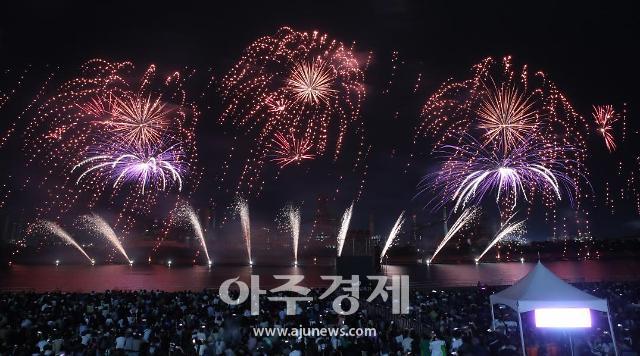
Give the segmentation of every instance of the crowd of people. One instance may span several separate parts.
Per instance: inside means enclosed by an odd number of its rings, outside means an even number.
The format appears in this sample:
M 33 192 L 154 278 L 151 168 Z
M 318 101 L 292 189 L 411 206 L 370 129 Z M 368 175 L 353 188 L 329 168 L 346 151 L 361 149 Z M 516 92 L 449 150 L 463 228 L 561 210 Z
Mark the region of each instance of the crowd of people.
M 479 287 L 426 291 L 412 290 L 410 312 L 406 315 L 391 314 L 391 301 L 363 302 L 357 312 L 348 316 L 336 314 L 332 307 L 333 298 L 318 299 L 323 290 L 312 289 L 313 301 L 299 302 L 294 315 L 286 315 L 284 304 L 260 298 L 260 315 L 252 317 L 248 302 L 237 305 L 224 303 L 216 291 L 188 292 L 138 291 L 107 291 L 103 293 L 53 293 L 0 292 L 0 355 L 257 355 L 454 355 L 521 355 L 519 332 L 514 320 L 515 313 L 506 308 L 498 308 L 495 330 L 491 330 L 489 295 L 500 288 Z M 619 350 L 622 355 L 637 355 L 640 341 L 640 283 L 604 283 L 578 286 L 591 293 L 608 299 L 611 307 Z M 596 321 L 592 329 L 576 333 L 571 339 L 561 332 L 543 332 L 525 327 L 527 355 L 570 355 L 572 346 L 575 355 L 612 355 L 614 351 L 607 325 Z M 349 328 L 374 328 L 376 335 L 346 336 L 257 336 L 254 328 L 293 328 L 298 327 Z

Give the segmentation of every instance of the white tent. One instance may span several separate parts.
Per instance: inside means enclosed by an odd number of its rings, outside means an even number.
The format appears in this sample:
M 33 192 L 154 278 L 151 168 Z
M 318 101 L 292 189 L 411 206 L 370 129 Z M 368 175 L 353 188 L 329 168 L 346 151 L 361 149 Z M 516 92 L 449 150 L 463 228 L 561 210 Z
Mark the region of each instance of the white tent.
M 490 296 L 492 319 L 492 328 L 494 324 L 494 304 L 504 304 L 517 312 L 523 353 L 526 356 L 522 326 L 521 314 L 539 308 L 587 308 L 607 313 L 616 356 L 618 352 L 613 328 L 606 299 L 597 298 L 578 289 L 565 282 L 548 269 L 538 262 L 536 266 L 524 277 L 508 288 Z

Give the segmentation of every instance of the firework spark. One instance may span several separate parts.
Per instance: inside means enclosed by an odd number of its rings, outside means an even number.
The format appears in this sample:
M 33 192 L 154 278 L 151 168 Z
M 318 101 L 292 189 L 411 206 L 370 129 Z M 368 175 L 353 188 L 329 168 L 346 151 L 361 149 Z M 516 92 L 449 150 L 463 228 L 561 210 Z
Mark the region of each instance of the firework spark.
M 144 196 L 146 188 L 151 185 L 163 191 L 173 183 L 177 183 L 178 191 L 182 191 L 182 178 L 181 174 L 183 170 L 180 158 L 182 154 L 179 150 L 179 145 L 176 144 L 156 154 L 150 153 L 146 150 L 129 147 L 125 147 L 125 153 L 118 149 L 116 154 L 99 154 L 86 159 L 72 167 L 71 172 L 84 167 L 83 171 L 76 180 L 76 184 L 80 184 L 84 177 L 93 172 L 101 173 L 107 175 L 114 181 L 113 187 L 117 188 L 126 182 L 132 182 L 140 186 L 140 191 Z
M 213 263 L 208 252 L 208 249 L 206 245 L 204 233 L 202 226 L 198 217 L 196 213 L 190 205 L 186 203 L 178 204 L 178 207 L 176 211 L 178 220 L 181 221 L 185 221 L 189 223 L 196 235 L 196 237 L 200 243 L 206 257 L 208 265 L 210 265 Z
M 84 226 L 105 239 L 124 257 L 127 263 L 132 264 L 133 262 L 129 257 L 126 252 L 120 240 L 108 222 L 98 215 L 93 214 L 91 215 L 85 215 L 80 218 L 80 221 Z
M 353 202 L 345 211 L 342 216 L 341 222 L 340 229 L 337 236 L 337 256 L 340 257 L 342 252 L 349 226 L 353 210 L 354 204 Z
M 298 247 L 300 232 L 300 209 L 291 205 L 286 208 L 286 210 L 289 222 L 289 228 L 291 233 L 293 246 L 294 260 L 294 264 L 297 265 L 298 259 Z
M 479 122 L 479 127 L 487 131 L 484 133 L 485 145 L 493 142 L 505 152 L 509 150 L 519 143 L 525 140 L 527 136 L 535 129 L 537 119 L 537 115 L 533 108 L 533 103 L 526 97 L 518 91 L 516 87 L 503 85 L 497 89 L 494 82 L 493 88 L 487 89 L 485 97 L 481 102 L 478 110 Z
M 92 259 L 76 241 L 58 224 L 54 222 L 48 221 L 41 221 L 36 225 L 36 229 L 41 228 L 59 238 L 65 243 L 72 246 L 82 253 L 89 261 L 90 263 L 94 264 L 94 259 Z
M 276 133 L 275 137 L 272 141 L 273 147 L 272 161 L 276 162 L 281 168 L 283 168 L 292 163 L 299 163 L 304 160 L 313 159 L 314 155 L 309 152 L 313 146 L 308 140 L 304 138 L 297 139 L 292 131 L 290 135 L 291 136 L 287 137 L 280 133 Z
M 474 261 L 479 262 L 486 253 L 497 243 L 508 236 L 515 234 L 520 235 L 524 234 L 524 224 L 526 220 L 522 220 L 515 223 L 510 222 L 514 215 L 512 215 L 502 226 L 498 232 L 496 236 L 490 243 L 484 251 Z
M 253 263 L 251 251 L 251 237 L 250 222 L 249 207 L 248 203 L 244 198 L 238 197 L 236 202 L 236 206 L 237 212 L 240 217 L 243 236 L 246 246 L 248 261 L 251 266 Z
M 441 242 L 437 247 L 434 253 L 430 259 L 429 258 L 429 263 L 433 262 L 434 259 L 440 251 L 453 236 L 457 234 L 460 229 L 468 224 L 475 219 L 478 214 L 480 210 L 476 208 L 468 208 L 464 210 L 451 227 Z
M 398 218 L 395 223 L 388 236 L 380 256 L 380 262 L 383 262 L 382 261 L 391 245 L 392 245 L 396 237 L 400 231 L 404 222 L 404 211 L 403 211 Z
M 603 137 L 607 149 L 611 152 L 616 149 L 616 145 L 614 137 L 612 132 L 613 130 L 613 124 L 618 120 L 618 116 L 614 109 L 612 105 L 601 105 L 597 106 L 593 105 L 593 117 L 596 123 L 598 131 Z

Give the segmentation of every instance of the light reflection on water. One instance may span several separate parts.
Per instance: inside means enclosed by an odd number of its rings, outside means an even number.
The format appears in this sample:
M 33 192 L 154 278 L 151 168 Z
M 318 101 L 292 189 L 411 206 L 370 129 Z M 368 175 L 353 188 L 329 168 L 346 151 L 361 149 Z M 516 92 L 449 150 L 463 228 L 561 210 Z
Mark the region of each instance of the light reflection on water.
M 335 269 L 331 266 L 306 266 L 302 267 L 266 266 L 216 266 L 170 267 L 155 265 L 148 266 L 104 265 L 91 267 L 83 265 L 39 266 L 15 265 L 0 272 L 0 290 L 31 290 L 39 292 L 57 290 L 78 292 L 101 291 L 109 289 L 129 290 L 138 289 L 157 289 L 169 291 L 188 290 L 198 291 L 207 288 L 216 288 L 226 279 L 238 277 L 244 281 L 248 281 L 251 274 L 261 275 L 260 287 L 266 289 L 282 284 L 274 279 L 272 275 L 301 274 L 305 276 L 303 284 L 311 287 L 328 285 L 319 276 L 335 274 Z M 441 265 L 383 266 L 382 273 L 388 275 L 409 274 L 412 287 L 425 288 L 467 286 L 474 286 L 479 282 L 489 285 L 508 285 L 523 277 L 534 265 L 533 263 L 482 263 L 478 265 Z M 562 278 L 571 282 L 613 280 L 639 280 L 640 276 L 634 271 L 640 270 L 640 262 L 631 260 L 613 260 L 615 261 L 549 262 L 544 264 Z

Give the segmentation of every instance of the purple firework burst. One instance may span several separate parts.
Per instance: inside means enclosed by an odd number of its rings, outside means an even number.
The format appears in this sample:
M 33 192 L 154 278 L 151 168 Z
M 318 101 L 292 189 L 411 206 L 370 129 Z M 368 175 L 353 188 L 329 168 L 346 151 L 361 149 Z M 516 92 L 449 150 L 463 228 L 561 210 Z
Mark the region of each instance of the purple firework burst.
M 137 184 L 142 194 L 151 186 L 163 191 L 171 186 L 176 185 L 179 192 L 182 188 L 182 176 L 185 170 L 184 163 L 182 159 L 183 154 L 179 144 L 174 144 L 165 149 L 144 148 L 128 146 L 105 150 L 108 153 L 98 153 L 80 162 L 73 167 L 72 172 L 78 169 L 84 169 L 76 181 L 77 185 L 88 175 L 92 173 L 105 175 L 114 182 L 112 187 L 117 188 L 126 183 Z
M 572 193 L 576 188 L 576 183 L 569 176 L 566 151 L 574 149 L 570 147 L 560 147 L 531 139 L 525 140 L 507 152 L 487 147 L 470 136 L 464 136 L 460 141 L 461 145 L 445 145 L 439 151 L 446 161 L 438 172 L 425 176 L 421 182 L 420 191 L 433 190 L 439 193 L 435 199 L 440 207 L 451 201 L 454 205 L 454 211 L 467 206 L 480 204 L 486 196 L 494 192 L 497 204 L 509 198 L 514 209 L 521 196 L 527 202 L 535 192 L 539 192 L 553 201 L 562 199 L 564 190 L 573 205 Z

